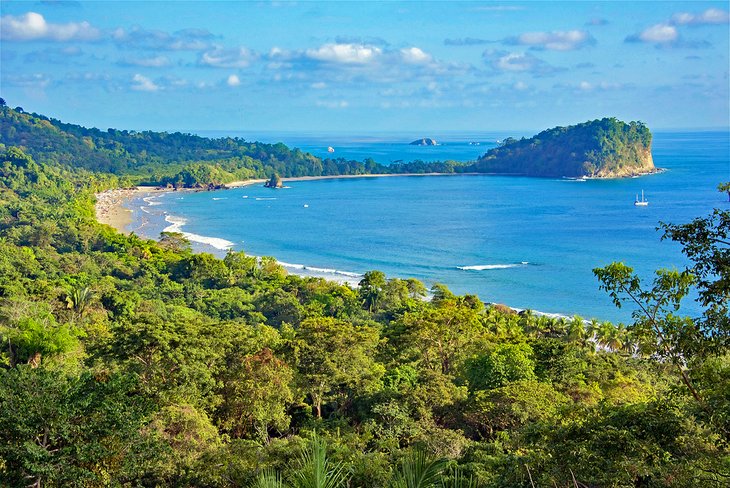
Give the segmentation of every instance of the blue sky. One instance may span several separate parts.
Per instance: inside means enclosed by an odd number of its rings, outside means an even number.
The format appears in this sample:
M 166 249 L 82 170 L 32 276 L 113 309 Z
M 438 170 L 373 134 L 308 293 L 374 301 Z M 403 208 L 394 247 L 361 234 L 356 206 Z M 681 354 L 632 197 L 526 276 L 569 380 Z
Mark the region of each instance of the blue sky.
M 728 2 L 131 2 L 1 1 L 0 6 L 0 95 L 11 105 L 83 125 L 142 130 L 216 130 L 324 132 L 537 130 L 606 116 L 645 121 L 651 129 L 726 128 L 730 125 Z

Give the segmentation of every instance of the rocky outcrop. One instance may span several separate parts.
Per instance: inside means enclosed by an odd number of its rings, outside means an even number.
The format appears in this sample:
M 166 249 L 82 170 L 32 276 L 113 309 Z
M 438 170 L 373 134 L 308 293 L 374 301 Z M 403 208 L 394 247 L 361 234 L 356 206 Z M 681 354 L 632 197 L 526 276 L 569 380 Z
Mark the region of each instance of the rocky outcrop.
M 437 145 L 437 144 L 436 140 L 429 138 L 423 138 L 414 141 L 409 144 L 410 145 L 425 146 L 433 146 Z
M 283 187 L 283 183 L 279 175 L 278 174 L 274 174 L 264 185 L 264 187 L 271 188 L 281 188 Z

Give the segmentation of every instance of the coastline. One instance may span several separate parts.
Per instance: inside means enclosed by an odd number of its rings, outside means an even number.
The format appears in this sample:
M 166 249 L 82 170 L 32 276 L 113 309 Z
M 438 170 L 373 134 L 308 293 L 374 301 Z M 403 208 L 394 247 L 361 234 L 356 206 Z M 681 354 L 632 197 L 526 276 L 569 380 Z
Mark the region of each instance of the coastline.
M 132 211 L 124 206 L 133 198 L 151 194 L 179 191 L 183 192 L 194 191 L 210 191 L 212 190 L 189 188 L 175 189 L 156 186 L 138 186 L 133 188 L 121 188 L 108 190 L 95 194 L 96 200 L 95 208 L 97 221 L 103 224 L 109 225 L 125 235 L 130 233 L 129 227 L 133 222 Z M 311 181 L 322 180 L 366 178 L 416 176 L 460 176 L 477 175 L 477 173 L 423 173 L 419 174 L 407 173 L 405 174 L 378 174 L 344 175 L 310 176 L 282 178 L 283 182 Z M 269 179 L 252 179 L 231 182 L 221 185 L 222 189 L 241 188 L 265 183 Z

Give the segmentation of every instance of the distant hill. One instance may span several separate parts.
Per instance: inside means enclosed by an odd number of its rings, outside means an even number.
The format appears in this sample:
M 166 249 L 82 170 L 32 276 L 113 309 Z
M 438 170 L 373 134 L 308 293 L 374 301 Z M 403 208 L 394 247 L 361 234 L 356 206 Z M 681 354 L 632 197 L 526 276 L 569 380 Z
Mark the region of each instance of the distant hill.
M 377 163 L 373 160 L 355 161 L 342 158 L 320 158 L 300 150 L 289 148 L 284 143 L 270 144 L 229 137 L 211 139 L 191 134 L 162 132 L 88 128 L 2 105 L 0 109 L 0 144 L 20 147 L 38 162 L 85 169 L 128 177 L 132 183 L 171 185 L 182 187 L 205 187 L 251 178 L 268 178 L 275 173 L 283 177 L 349 175 L 383 173 L 452 173 L 464 166 L 454 161 L 438 162 L 416 161 L 386 166 Z
M 567 127 L 558 127 L 546 130 L 528 139 L 506 139 L 501 146 L 490 150 L 475 163 L 467 167 L 467 171 L 483 173 L 494 173 L 544 177 L 589 177 L 608 178 L 650 173 L 655 171 L 651 151 L 652 134 L 642 122 L 625 123 L 614 118 L 605 118 Z

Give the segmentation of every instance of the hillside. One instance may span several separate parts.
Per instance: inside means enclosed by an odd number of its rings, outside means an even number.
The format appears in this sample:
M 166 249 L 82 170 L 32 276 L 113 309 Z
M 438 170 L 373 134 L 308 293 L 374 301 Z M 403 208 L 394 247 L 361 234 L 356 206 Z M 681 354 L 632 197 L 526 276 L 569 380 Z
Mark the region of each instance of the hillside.
M 626 123 L 613 118 L 605 118 L 567 127 L 558 127 L 546 130 L 528 139 L 506 139 L 502 145 L 489 151 L 474 164 L 468 167 L 468 171 L 487 173 L 496 173 L 543 177 L 591 177 L 606 178 L 630 176 L 655 172 L 651 151 L 652 136 L 648 128 L 641 122 Z
M 127 177 L 135 184 L 169 184 L 180 187 L 208 186 L 252 178 L 269 178 L 273 173 L 283 177 L 351 175 L 381 173 L 453 173 L 458 163 L 450 162 L 425 163 L 417 161 L 395 165 L 383 166 L 370 159 L 355 161 L 343 159 L 322 159 L 281 143 L 273 144 L 247 141 L 241 138 L 206 138 L 191 134 L 162 132 L 88 128 L 6 106 L 0 106 L 0 143 L 20 147 L 39 162 L 114 174 Z

